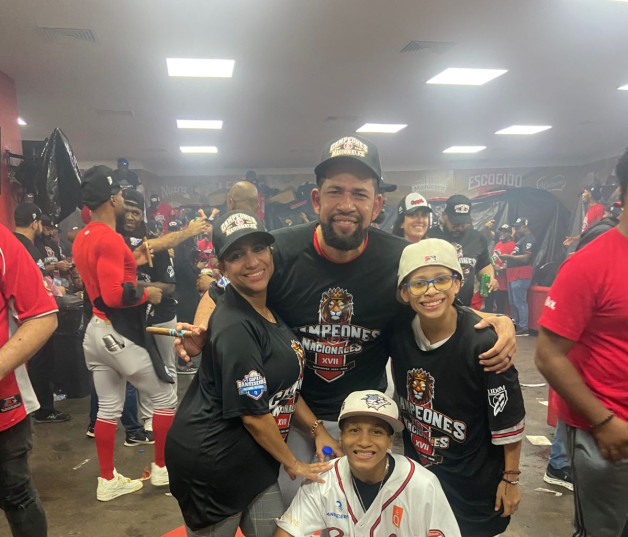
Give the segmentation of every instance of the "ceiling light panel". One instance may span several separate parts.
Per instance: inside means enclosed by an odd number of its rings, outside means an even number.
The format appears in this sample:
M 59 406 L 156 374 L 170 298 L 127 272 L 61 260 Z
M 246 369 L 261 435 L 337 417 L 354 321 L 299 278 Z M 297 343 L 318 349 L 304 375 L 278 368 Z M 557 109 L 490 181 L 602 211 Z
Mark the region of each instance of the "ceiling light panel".
M 18 117 L 17 121 L 18 125 L 22 126 L 26 126 L 27 124 L 27 123 L 23 118 L 19 117 Z
M 195 120 L 177 119 L 177 128 L 182 129 L 201 129 L 218 130 L 222 129 L 223 124 L 223 120 Z
M 448 154 L 471 154 L 479 152 L 486 149 L 486 146 L 451 146 L 443 151 L 443 153 Z
M 525 125 L 513 125 L 506 128 L 496 131 L 495 134 L 500 135 L 531 135 L 548 130 L 552 128 L 551 126 Z
M 231 78 L 233 75 L 235 60 L 215 59 L 172 58 L 166 58 L 169 77 L 208 77 Z
M 366 123 L 355 132 L 362 133 L 396 133 L 407 127 L 407 124 L 395 124 L 373 123 Z
M 186 154 L 214 154 L 218 153 L 218 148 L 215 146 L 180 146 L 181 153 Z
M 621 86 L 617 89 L 619 90 L 628 91 L 628 84 Z M 627 1 L 628 1 L 628 0 L 625 0 Z
M 455 85 L 470 85 L 477 86 L 482 85 L 506 73 L 508 70 L 494 69 L 481 69 L 459 68 L 448 68 L 426 82 L 426 84 Z

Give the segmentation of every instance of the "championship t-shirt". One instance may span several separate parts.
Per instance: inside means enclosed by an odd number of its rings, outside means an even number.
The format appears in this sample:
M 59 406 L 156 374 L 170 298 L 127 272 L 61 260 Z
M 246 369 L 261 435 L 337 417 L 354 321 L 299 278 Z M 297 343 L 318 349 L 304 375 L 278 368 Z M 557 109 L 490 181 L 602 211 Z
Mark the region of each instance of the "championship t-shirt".
M 35 245 L 40 252 L 43 258 L 44 264 L 56 263 L 60 260 L 65 259 L 65 255 L 63 253 L 59 244 L 52 240 L 41 235 L 35 242 Z
M 454 236 L 441 226 L 428 229 L 428 237 L 443 239 L 450 243 L 455 247 L 463 273 L 464 283 L 457 297 L 463 304 L 469 306 L 473 295 L 474 283 L 477 273 L 490 264 L 490 260 L 487 239 L 483 234 L 469 227 L 461 236 Z
M 58 308 L 52 294 L 44 286 L 41 272 L 28 253 L 5 226 L 0 225 L 0 347 L 6 343 L 22 322 L 56 312 Z M 26 418 L 28 414 L 39 408 L 39 403 L 31 385 L 25 365 L 21 365 L 0 380 L 0 431 L 4 431 Z
M 137 281 L 146 283 L 157 282 L 168 284 L 176 284 L 175 273 L 173 263 L 167 250 L 161 250 L 154 253 L 153 258 L 153 268 L 146 264 L 137 267 Z M 163 293 L 161 302 L 157 305 L 147 304 L 147 325 L 154 325 L 167 322 L 173 319 L 176 315 L 176 301 L 173 295 Z M 142 244 L 144 238 L 128 236 L 124 236 L 132 251 Z
M 366 247 L 358 257 L 347 263 L 333 263 L 318 252 L 314 244 L 315 222 L 275 231 L 274 255 L 275 271 L 268 288 L 268 301 L 301 338 L 306 354 L 306 366 L 302 391 L 303 397 L 318 418 L 336 420 L 342 403 L 352 391 L 370 389 L 384 390 L 386 385 L 385 370 L 388 354 L 382 332 L 388 328 L 400 306 L 396 299 L 397 273 L 401 252 L 409 243 L 402 239 L 376 229 L 369 229 Z
M 529 232 L 518 240 L 515 245 L 512 255 L 523 255 L 529 253 L 531 254 L 528 262 L 524 265 L 518 266 L 514 266 L 514 262 L 507 268 L 507 281 L 510 282 L 523 279 L 531 279 L 533 274 L 533 265 L 534 257 L 537 247 L 537 243 L 536 238 Z
M 269 322 L 259 315 L 252 306 L 229 285 L 210 319 L 208 336 L 200 367 L 178 409 L 166 443 L 166 461 L 170 477 L 170 490 L 177 499 L 187 525 L 194 530 L 198 530 L 243 510 L 253 498 L 277 480 L 280 464 L 257 443 L 244 426 L 241 416 L 272 414 L 283 437 L 287 436 L 302 380 L 304 355 L 301 344 L 287 325 L 276 315 L 277 324 Z
M 615 229 L 610 230 L 568 258 L 562 265 L 548 294 L 539 323 L 545 328 L 576 343 L 567 355 L 587 386 L 605 406 L 623 420 L 628 421 L 628 339 L 627 335 L 628 319 L 628 282 L 623 271 L 628 262 L 628 238 Z M 557 407 L 560 417 L 569 425 L 586 430 L 590 429 L 588 422 L 557 396 Z
M 525 412 L 517 372 L 514 367 L 499 375 L 484 371 L 476 357 L 493 346 L 498 336 L 490 329 L 478 331 L 473 327 L 481 318 L 464 307 L 456 306 L 458 317 L 456 331 L 443 345 L 428 351 L 419 350 L 411 324 L 415 313 L 409 308 L 399 316 L 390 335 L 390 343 L 394 381 L 400 401 L 400 413 L 405 426 L 403 433 L 405 454 L 427 467 L 438 477 L 460 526 L 462 534 L 466 536 L 492 536 L 502 532 L 508 524 L 510 518 L 501 518 L 494 508 L 496 491 L 504 469 L 504 444 L 516 442 L 523 438 Z

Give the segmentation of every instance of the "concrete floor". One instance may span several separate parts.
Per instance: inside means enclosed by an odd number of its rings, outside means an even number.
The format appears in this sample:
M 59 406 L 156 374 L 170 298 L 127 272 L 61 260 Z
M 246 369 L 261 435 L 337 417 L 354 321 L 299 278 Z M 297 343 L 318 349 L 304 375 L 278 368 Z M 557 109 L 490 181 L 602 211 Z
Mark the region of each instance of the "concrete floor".
M 34 448 L 30 462 L 35 484 L 42 499 L 49 523 L 49 537 L 83 536 L 96 537 L 159 537 L 181 525 L 182 521 L 176 500 L 166 495 L 164 489 L 152 487 L 147 480 L 142 490 L 106 503 L 98 502 L 96 496 L 98 466 L 94 441 L 85 436 L 89 402 L 89 398 L 58 401 L 57 409 L 72 414 L 71 422 L 56 424 L 34 424 Z M 549 446 L 536 446 L 524 439 L 521 469 L 522 502 L 505 535 L 511 537 L 562 537 L 570 535 L 570 522 L 573 509 L 572 494 L 565 489 L 548 485 L 542 480 L 549 453 Z M 539 387 L 523 387 L 527 413 L 527 435 L 552 437 L 553 429 L 546 424 L 547 407 L 538 402 L 547 400 L 547 386 Z M 119 426 L 115 456 L 117 469 L 126 476 L 137 478 L 152 461 L 152 446 L 141 448 L 124 446 L 124 430 Z M 534 337 L 518 338 L 518 350 L 516 361 L 522 384 L 537 384 L 545 382 L 533 365 Z M 191 380 L 191 376 L 179 376 L 179 390 L 182 395 Z M 0 515 L 0 537 L 10 536 L 6 520 Z

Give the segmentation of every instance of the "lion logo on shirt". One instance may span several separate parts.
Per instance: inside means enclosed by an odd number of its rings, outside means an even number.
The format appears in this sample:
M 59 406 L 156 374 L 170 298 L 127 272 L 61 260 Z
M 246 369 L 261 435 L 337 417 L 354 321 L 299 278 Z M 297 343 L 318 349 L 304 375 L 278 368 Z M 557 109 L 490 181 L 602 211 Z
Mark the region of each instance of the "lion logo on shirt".
M 429 373 L 422 369 L 413 369 L 407 372 L 407 378 L 408 396 L 410 401 L 415 404 L 421 406 L 428 404 L 432 400 L 434 393 L 434 378 Z
M 338 323 L 345 324 L 350 322 L 353 312 L 353 296 L 345 290 L 337 287 L 324 292 L 321 299 L 319 310 L 319 318 L 321 323 Z

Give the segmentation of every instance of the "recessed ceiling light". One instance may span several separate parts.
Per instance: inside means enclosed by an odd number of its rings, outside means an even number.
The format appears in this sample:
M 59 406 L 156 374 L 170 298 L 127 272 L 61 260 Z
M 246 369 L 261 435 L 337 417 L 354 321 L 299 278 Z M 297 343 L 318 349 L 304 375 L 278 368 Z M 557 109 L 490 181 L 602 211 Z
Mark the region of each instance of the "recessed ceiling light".
M 396 133 L 403 129 L 407 127 L 407 124 L 394 124 L 372 123 L 366 123 L 355 131 L 361 133 Z
M 235 63 L 235 60 L 211 59 L 175 58 L 166 58 L 169 77 L 224 77 L 228 78 L 232 77 Z
M 425 83 L 430 84 L 463 85 L 482 85 L 506 73 L 508 70 L 492 69 L 451 68 L 448 68 Z
M 19 117 L 18 116 L 17 124 L 21 126 L 26 126 L 27 124 L 27 123 L 23 118 Z
M 495 134 L 502 135 L 531 135 L 551 129 L 551 126 L 524 125 L 512 125 L 512 126 L 496 131 Z
M 485 146 L 451 146 L 443 151 L 443 153 L 450 154 L 456 154 L 454 153 L 463 154 L 470 154 L 479 152 L 487 148 Z
M 617 89 L 619 90 L 628 91 L 628 84 L 621 86 L 618 88 Z M 627 1 L 628 1 L 628 0 L 625 0 Z
M 177 119 L 177 127 L 180 129 L 209 129 L 218 130 L 222 129 L 223 124 L 223 120 L 193 120 Z
M 218 153 L 218 148 L 215 146 L 180 146 L 181 152 L 185 154 L 214 154 Z

